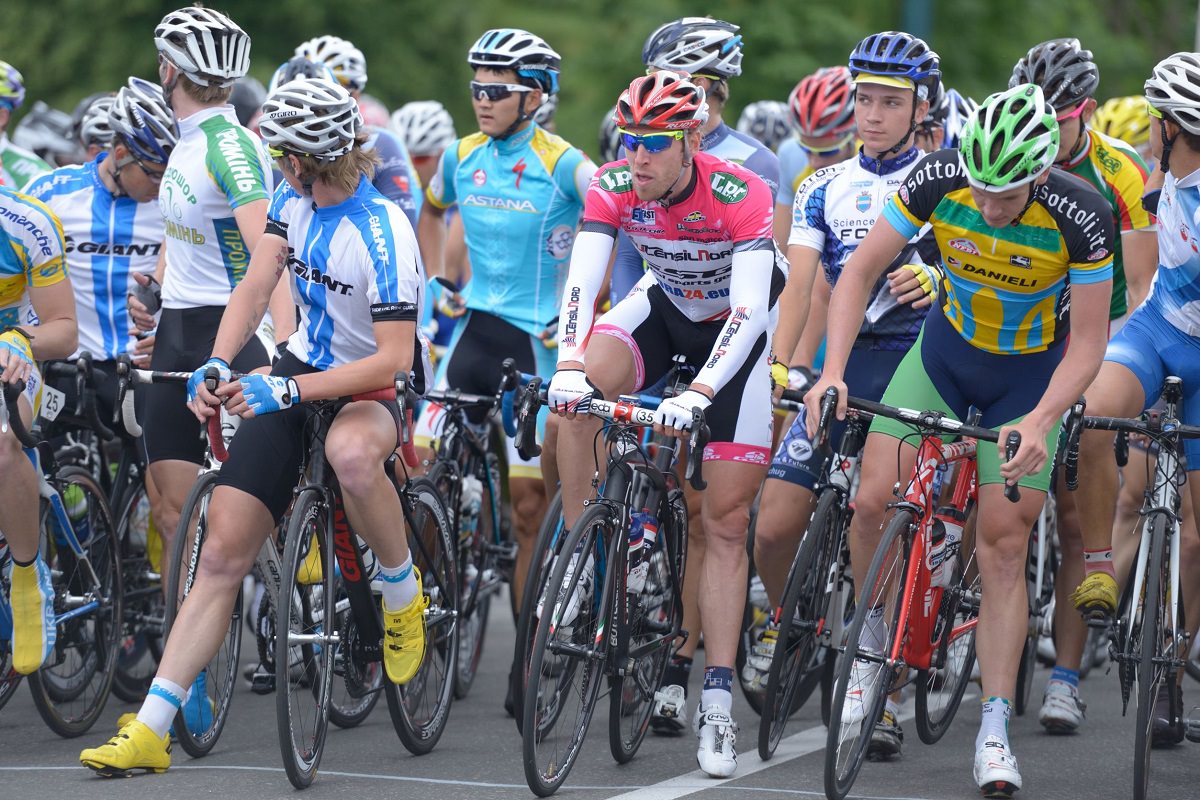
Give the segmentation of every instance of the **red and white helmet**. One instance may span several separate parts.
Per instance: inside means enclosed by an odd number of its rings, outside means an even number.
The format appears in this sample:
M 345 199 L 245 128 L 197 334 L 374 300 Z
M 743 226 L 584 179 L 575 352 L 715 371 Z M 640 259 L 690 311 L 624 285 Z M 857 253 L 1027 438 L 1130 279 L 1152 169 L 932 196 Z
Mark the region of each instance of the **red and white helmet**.
M 635 78 L 621 95 L 616 106 L 615 119 L 619 127 L 644 127 L 668 130 L 691 130 L 700 128 L 708 119 L 708 107 L 703 89 L 690 81 L 686 75 L 669 71 L 659 71 L 649 75 Z
M 789 96 L 789 107 L 799 135 L 805 139 L 820 139 L 847 134 L 855 128 L 853 82 L 849 68 L 844 66 L 822 68 L 801 80 Z

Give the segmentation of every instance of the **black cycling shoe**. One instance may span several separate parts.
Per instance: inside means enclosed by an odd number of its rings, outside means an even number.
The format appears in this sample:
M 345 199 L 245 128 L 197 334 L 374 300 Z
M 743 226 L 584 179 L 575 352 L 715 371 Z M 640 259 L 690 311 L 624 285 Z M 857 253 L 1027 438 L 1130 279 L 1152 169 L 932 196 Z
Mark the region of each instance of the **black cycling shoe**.
M 900 755 L 903 741 L 903 732 L 899 722 L 891 711 L 885 710 L 880 721 L 875 726 L 867 752 L 867 759 L 873 761 L 883 761 L 890 760 Z
M 1152 721 L 1151 744 L 1152 748 L 1168 748 L 1179 744 L 1184 740 L 1185 728 L 1180 712 L 1182 708 L 1181 688 L 1173 682 L 1162 686 L 1159 690 L 1155 702 Z

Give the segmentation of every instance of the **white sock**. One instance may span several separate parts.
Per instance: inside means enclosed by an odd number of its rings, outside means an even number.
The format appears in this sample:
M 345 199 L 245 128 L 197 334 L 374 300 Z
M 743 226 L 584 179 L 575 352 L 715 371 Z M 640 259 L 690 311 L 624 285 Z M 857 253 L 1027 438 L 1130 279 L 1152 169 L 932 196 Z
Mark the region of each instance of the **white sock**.
M 167 734 L 176 715 L 185 700 L 188 690 L 177 684 L 166 679 L 155 677 L 146 698 L 137 714 L 137 719 L 149 727 L 157 736 L 162 737 Z
M 731 714 L 732 704 L 732 695 L 731 691 L 723 689 L 704 689 L 701 694 L 700 703 L 702 709 L 707 710 L 714 707 L 718 707 L 727 714 Z
M 885 704 L 885 710 L 889 712 L 898 719 L 899 713 L 899 705 L 890 695 Z
M 384 608 L 390 612 L 400 611 L 407 607 L 417 595 L 418 587 L 416 575 L 413 569 L 411 554 L 401 565 L 394 567 L 388 567 L 380 564 L 379 577 L 381 579 Z
M 983 701 L 980 730 L 977 735 L 976 744 L 976 750 L 980 749 L 987 737 L 994 736 L 1000 739 L 1008 746 L 1008 725 L 1011 713 L 1011 708 L 1007 699 L 996 697 L 990 697 Z
M 872 608 L 868 613 L 861 638 L 863 645 L 874 652 L 882 653 L 888 647 L 888 633 L 886 624 L 884 620 L 885 608 Z

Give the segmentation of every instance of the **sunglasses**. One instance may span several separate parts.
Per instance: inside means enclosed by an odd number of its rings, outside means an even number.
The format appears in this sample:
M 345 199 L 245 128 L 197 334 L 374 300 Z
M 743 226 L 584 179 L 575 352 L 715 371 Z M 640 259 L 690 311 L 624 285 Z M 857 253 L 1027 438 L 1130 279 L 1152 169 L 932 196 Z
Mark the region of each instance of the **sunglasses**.
M 1083 113 L 1086 103 L 1080 103 L 1073 111 L 1056 117 L 1057 121 L 1060 123 L 1079 117 Z
M 165 165 L 158 165 L 159 169 L 152 169 L 147 166 L 145 162 L 135 156 L 131 155 L 136 165 L 151 182 L 158 183 L 162 181 L 165 173 Z
M 798 137 L 800 142 L 801 149 L 809 156 L 830 156 L 838 153 L 842 151 L 854 140 L 856 133 L 852 131 L 833 145 L 827 145 L 823 147 L 813 147 L 802 137 Z
M 484 83 L 476 81 L 470 81 L 470 87 L 472 99 L 479 101 L 499 102 L 508 98 L 515 92 L 532 92 L 532 88 L 524 85 L 504 83 Z
M 639 146 L 644 147 L 647 153 L 655 154 L 664 151 L 669 148 L 674 141 L 683 139 L 684 131 L 659 132 L 637 135 L 623 129 L 618 129 L 621 137 L 621 143 L 628 154 L 634 154 Z

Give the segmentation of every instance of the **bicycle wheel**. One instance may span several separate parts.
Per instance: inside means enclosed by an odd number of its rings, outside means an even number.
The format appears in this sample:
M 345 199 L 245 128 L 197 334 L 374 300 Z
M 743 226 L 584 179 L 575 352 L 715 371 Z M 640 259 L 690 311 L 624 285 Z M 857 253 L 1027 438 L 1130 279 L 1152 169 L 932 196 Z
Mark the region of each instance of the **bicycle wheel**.
M 435 747 L 444 730 L 452 701 L 458 649 L 456 617 L 458 594 L 455 541 L 445 509 L 434 484 L 426 478 L 411 478 L 402 489 L 402 499 L 409 511 L 413 527 L 408 538 L 413 564 L 421 573 L 423 590 L 430 600 L 425 616 L 426 632 L 426 650 L 423 663 L 414 678 L 402 687 L 387 683 L 388 702 L 394 726 L 404 747 L 416 756 L 426 754 Z
M 624 676 L 614 675 L 610 678 L 609 740 L 611 753 L 618 763 L 626 763 L 634 757 L 647 732 L 655 694 L 662 682 L 674 645 L 674 633 L 682 624 L 682 594 L 686 552 L 688 510 L 683 492 L 677 489 L 672 491 L 664 507 L 668 510 L 660 525 L 655 549 L 649 556 L 645 590 L 635 598 L 636 604 L 631 610 L 628 645 L 633 666 Z
M 845 646 L 839 662 L 827 739 L 825 767 L 825 791 L 830 800 L 842 800 L 851 789 L 864 760 L 876 722 L 880 719 L 892 683 L 903 666 L 886 662 L 888 652 L 905 632 L 897 630 L 910 550 L 908 540 L 917 520 L 909 509 L 899 509 L 886 527 L 869 568 L 851 624 L 845 635 Z M 871 610 L 879 611 L 884 619 L 876 619 L 874 631 L 866 625 Z
M 363 661 L 355 656 L 360 647 L 359 640 L 360 636 L 340 570 L 334 574 L 334 586 L 336 629 L 341 637 L 334 654 L 329 720 L 341 729 L 355 727 L 367 718 L 380 698 L 386 678 L 381 661 Z
M 527 783 L 534 793 L 545 798 L 555 792 L 567 777 L 582 747 L 604 678 L 607 649 L 603 641 L 596 647 L 598 633 L 610 615 L 616 584 L 614 569 L 603 569 L 604 590 L 597 591 L 596 584 L 602 574 L 601 559 L 606 559 L 605 542 L 628 540 L 625 532 L 605 505 L 589 505 L 562 543 L 561 556 L 555 560 L 545 591 L 546 601 L 536 627 L 524 697 L 522 733 L 523 763 Z M 563 618 L 568 605 L 576 606 L 574 618 Z
M 1141 653 L 1137 668 L 1138 698 L 1136 717 L 1134 760 L 1134 799 L 1141 800 L 1149 796 L 1150 769 L 1149 764 L 1153 739 L 1154 708 L 1159 691 L 1163 690 L 1168 681 L 1174 681 L 1174 670 L 1170 668 L 1169 661 L 1177 655 L 1173 652 L 1174 642 L 1167 639 L 1175 632 L 1167 630 L 1168 620 L 1167 594 L 1170 573 L 1167 561 L 1167 514 L 1153 511 L 1146 525 L 1150 535 L 1149 557 L 1146 566 L 1144 591 L 1139 625 L 1135 635 Z
M 335 621 L 332 577 L 335 573 L 331 532 L 328 528 L 329 512 L 324 493 L 317 489 L 304 489 L 293 503 L 282 564 L 283 578 L 277 609 L 274 662 L 275 666 L 276 706 L 280 751 L 288 778 L 296 788 L 305 788 L 311 784 L 321 759 L 327 731 L 335 646 L 328 641 L 335 633 L 329 624 Z M 299 580 L 301 568 L 313 544 L 324 549 L 321 560 L 323 567 L 318 580 Z
M 75 737 L 89 730 L 103 710 L 110 693 L 120 639 L 123 591 L 119 545 L 108 504 L 102 489 L 86 469 L 70 466 L 62 468 L 51 482 L 64 500 L 74 530 L 82 537 L 89 531 L 82 558 L 77 556 L 59 530 L 57 520 L 46 505 L 42 518 L 42 554 L 52 574 L 55 612 L 59 617 L 56 647 L 40 670 L 28 677 L 35 706 L 46 724 L 61 737 Z M 61 616 L 74 611 L 74 616 L 61 620 Z
M 755 685 L 748 679 L 747 662 L 751 651 L 768 622 L 772 611 L 768 606 L 765 589 L 755 567 L 753 553 L 757 511 L 753 509 L 747 537 L 748 569 L 743 615 L 735 657 L 734 672 L 748 706 L 757 714 L 762 715 L 765 696 L 765 690 Z
M 935 627 L 939 640 L 934 649 L 931 667 L 921 671 L 916 680 L 915 722 L 919 737 L 925 744 L 933 744 L 940 740 L 948 729 L 958 709 L 970 679 L 975 657 L 975 643 L 976 631 L 973 622 L 978 619 L 981 590 L 981 583 L 974 565 L 974 553 L 964 560 L 958 557 L 957 574 L 960 578 L 943 592 Z
M 182 709 L 176 717 L 173 728 L 180 746 L 195 759 L 207 754 L 217 742 L 226 721 L 237 676 L 243 628 L 242 617 L 242 594 L 239 589 L 226 635 L 218 650 L 192 686 L 194 691 L 202 686 L 208 698 L 208 714 L 200 713 L 189 727 Z M 215 471 L 199 475 L 183 507 L 169 557 L 166 597 L 173 599 L 164 608 L 164 640 L 169 638 L 179 606 L 190 591 L 207 535 L 209 510 L 218 475 Z
M 139 478 L 128 490 L 117 508 L 116 525 L 121 548 L 122 574 L 124 586 L 122 638 L 111 691 L 124 702 L 139 703 L 146 695 L 156 672 L 162 644 L 163 605 L 161 551 L 160 546 L 156 565 L 150 538 L 158 535 L 152 529 L 150 506 L 144 483 Z
M 537 628 L 536 606 L 549 579 L 554 557 L 562 543 L 565 526 L 562 519 L 562 506 L 561 491 L 557 491 L 542 522 L 530 561 L 529 571 L 525 579 L 521 605 L 517 621 L 512 668 L 510 672 L 512 682 L 513 708 L 518 732 L 522 731 L 525 686 L 527 682 L 530 654 Z
M 829 584 L 832 566 L 839 550 L 843 531 L 840 494 L 827 490 L 820 496 L 789 573 L 779 614 L 777 642 L 768 677 L 759 729 L 758 752 L 763 761 L 770 759 L 783 735 L 788 718 L 805 703 L 820 681 L 824 671 L 826 649 L 822 646 L 822 637 L 827 629 L 828 612 L 833 593 Z

